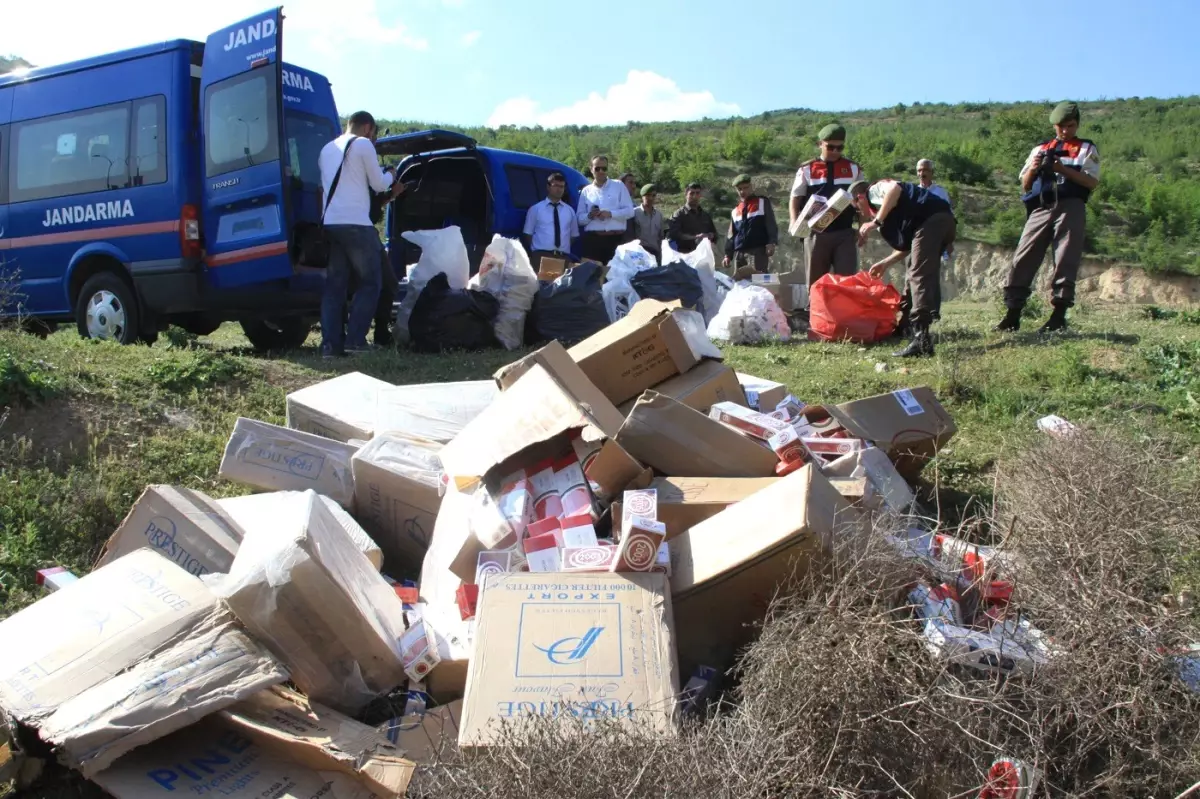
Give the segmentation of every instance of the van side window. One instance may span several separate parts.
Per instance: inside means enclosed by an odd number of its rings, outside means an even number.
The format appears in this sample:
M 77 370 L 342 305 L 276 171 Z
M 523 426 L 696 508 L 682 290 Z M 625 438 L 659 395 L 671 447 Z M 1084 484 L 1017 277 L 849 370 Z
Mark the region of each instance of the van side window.
M 540 192 L 536 175 L 533 169 L 509 165 L 505 169 L 509 184 L 511 200 L 514 207 L 522 210 L 527 209 L 540 201 L 544 196 L 544 188 Z
M 135 101 L 133 115 L 133 148 L 131 156 L 132 185 L 151 185 L 163 183 L 167 181 L 166 146 L 165 98 L 159 96 Z
M 8 127 L 4 125 L 0 125 L 0 205 L 7 204 L 8 184 L 8 166 L 7 149 L 9 138 L 9 132 Z
M 11 203 L 129 187 L 128 142 L 130 103 L 112 105 L 14 124 L 9 185 Z
M 228 172 L 279 159 L 280 151 L 276 113 L 276 88 L 274 84 L 274 70 L 266 68 L 242 74 L 207 87 L 205 101 L 206 176 L 211 178 Z
M 310 190 L 319 190 L 321 186 L 318 162 L 321 149 L 338 134 L 328 120 L 288 109 L 285 113 L 285 134 L 287 141 L 287 160 L 293 181 Z

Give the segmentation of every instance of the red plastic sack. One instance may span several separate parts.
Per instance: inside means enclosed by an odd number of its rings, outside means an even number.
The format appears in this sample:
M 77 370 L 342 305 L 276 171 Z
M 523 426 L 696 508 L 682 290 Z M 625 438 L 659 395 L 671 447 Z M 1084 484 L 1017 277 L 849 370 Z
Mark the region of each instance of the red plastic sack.
M 810 288 L 810 313 L 809 326 L 810 338 L 834 341 L 848 340 L 860 343 L 869 343 L 885 339 L 893 333 L 897 325 L 901 296 L 893 286 L 870 276 L 869 272 L 863 271 L 850 276 L 840 276 L 829 273 L 818 279 Z

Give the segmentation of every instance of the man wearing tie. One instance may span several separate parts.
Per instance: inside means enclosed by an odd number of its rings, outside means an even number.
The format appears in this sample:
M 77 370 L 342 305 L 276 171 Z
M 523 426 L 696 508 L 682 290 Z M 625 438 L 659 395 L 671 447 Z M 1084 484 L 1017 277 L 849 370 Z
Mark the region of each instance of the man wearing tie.
M 595 156 L 591 164 L 594 181 L 581 190 L 577 215 L 577 220 L 582 233 L 581 252 L 584 259 L 606 264 L 612 259 L 627 229 L 628 221 L 634 216 L 634 208 L 627 189 L 621 182 L 608 180 L 608 159 L 604 156 Z
M 527 214 L 522 238 L 526 248 L 530 252 L 531 264 L 535 271 L 539 271 L 541 259 L 547 257 L 569 260 L 571 243 L 579 234 L 575 212 L 563 200 L 566 187 L 565 176 L 559 172 L 552 172 L 547 179 L 547 198 L 529 208 Z

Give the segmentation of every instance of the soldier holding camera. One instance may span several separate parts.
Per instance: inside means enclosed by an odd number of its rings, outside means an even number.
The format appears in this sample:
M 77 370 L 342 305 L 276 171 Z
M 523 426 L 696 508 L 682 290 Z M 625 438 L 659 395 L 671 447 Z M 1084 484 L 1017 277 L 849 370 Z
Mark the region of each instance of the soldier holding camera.
M 1086 224 L 1086 202 L 1099 181 L 1099 155 L 1094 143 L 1076 136 L 1080 120 L 1079 107 L 1073 102 L 1062 102 L 1051 112 L 1050 121 L 1054 125 L 1055 137 L 1034 147 L 1020 174 L 1027 220 L 1017 248 L 1004 292 L 1007 314 L 994 329 L 999 332 L 1019 330 L 1021 312 L 1031 293 L 1031 286 L 1049 245 L 1053 242 L 1052 314 L 1040 331 L 1048 333 L 1066 328 L 1066 311 L 1074 305 L 1075 283 L 1082 255 Z

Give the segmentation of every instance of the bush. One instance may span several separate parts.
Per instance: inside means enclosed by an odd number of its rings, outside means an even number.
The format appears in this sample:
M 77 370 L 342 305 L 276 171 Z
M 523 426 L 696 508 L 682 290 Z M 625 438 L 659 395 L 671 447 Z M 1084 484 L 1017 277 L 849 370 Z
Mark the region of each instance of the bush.
M 735 123 L 726 132 L 723 139 L 722 148 L 725 158 L 739 165 L 753 169 L 757 169 L 761 167 L 764 154 L 773 138 L 773 134 L 762 128 L 745 128 L 739 123 Z
M 684 186 L 694 182 L 707 186 L 712 186 L 715 178 L 715 165 L 712 161 L 698 160 L 691 160 L 678 164 L 674 169 L 674 175 L 679 185 Z
M 1015 247 L 1021 237 L 1027 217 L 1024 207 L 1017 206 L 1005 209 L 997 214 L 992 223 L 992 231 L 999 244 L 1006 247 Z

